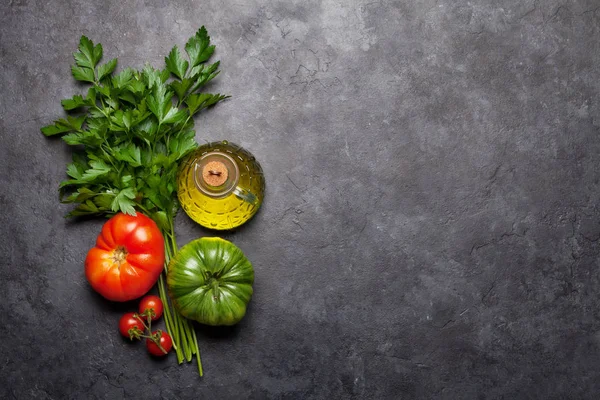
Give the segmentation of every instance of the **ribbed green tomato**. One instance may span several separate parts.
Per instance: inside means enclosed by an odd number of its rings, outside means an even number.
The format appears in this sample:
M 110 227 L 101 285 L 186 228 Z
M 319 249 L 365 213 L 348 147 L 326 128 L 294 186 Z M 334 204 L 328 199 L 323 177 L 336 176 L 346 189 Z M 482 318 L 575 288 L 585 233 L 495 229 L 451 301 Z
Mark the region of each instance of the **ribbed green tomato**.
M 220 238 L 215 237 L 197 239 L 183 246 L 168 265 L 167 283 L 169 294 L 175 307 L 183 316 L 207 325 L 234 325 L 244 317 L 247 305 L 253 293 L 254 272 L 251 264 L 240 249 L 232 243 Z

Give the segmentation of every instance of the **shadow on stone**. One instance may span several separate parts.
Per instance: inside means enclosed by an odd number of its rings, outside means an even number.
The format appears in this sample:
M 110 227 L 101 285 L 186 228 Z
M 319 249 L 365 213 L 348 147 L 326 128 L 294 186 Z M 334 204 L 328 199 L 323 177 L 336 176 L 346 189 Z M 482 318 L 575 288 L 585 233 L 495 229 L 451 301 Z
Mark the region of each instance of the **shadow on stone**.
M 194 325 L 199 341 L 204 338 L 205 339 L 214 339 L 218 340 L 223 339 L 233 339 L 239 334 L 240 330 L 239 324 L 232 326 L 213 326 L 203 325 L 195 323 Z

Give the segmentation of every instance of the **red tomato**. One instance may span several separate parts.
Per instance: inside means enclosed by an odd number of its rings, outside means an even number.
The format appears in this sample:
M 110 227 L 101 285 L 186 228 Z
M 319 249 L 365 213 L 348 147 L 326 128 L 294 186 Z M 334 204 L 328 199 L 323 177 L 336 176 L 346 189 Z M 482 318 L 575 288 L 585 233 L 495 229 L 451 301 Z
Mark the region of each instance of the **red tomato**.
M 134 317 L 134 313 L 129 312 L 123 315 L 119 322 L 119 330 L 122 336 L 132 339 L 135 337 L 131 335 L 130 330 L 133 329 L 133 330 L 138 329 L 140 334 L 144 334 L 145 328 L 143 324 L 139 319 Z
M 151 339 L 146 339 L 146 346 L 149 353 L 155 356 L 164 356 L 168 354 L 172 347 L 172 339 L 170 335 L 166 332 L 159 330 L 152 333 L 152 337 L 159 341 L 160 345 L 164 350 L 164 351 Z
M 147 310 L 151 310 L 152 314 L 151 320 L 154 321 L 158 319 L 162 316 L 163 312 L 163 304 L 161 300 L 158 296 L 152 295 L 144 296 L 140 302 L 139 309 L 139 314 L 143 314 Z
M 155 222 L 148 217 L 138 212 L 136 216 L 127 215 L 122 213 L 117 214 L 105 223 L 94 247 L 88 252 L 85 262 L 85 269 L 86 277 L 93 289 L 109 300 L 123 302 L 138 298 L 147 293 L 157 280 L 164 267 L 165 256 L 164 249 L 164 239 Z

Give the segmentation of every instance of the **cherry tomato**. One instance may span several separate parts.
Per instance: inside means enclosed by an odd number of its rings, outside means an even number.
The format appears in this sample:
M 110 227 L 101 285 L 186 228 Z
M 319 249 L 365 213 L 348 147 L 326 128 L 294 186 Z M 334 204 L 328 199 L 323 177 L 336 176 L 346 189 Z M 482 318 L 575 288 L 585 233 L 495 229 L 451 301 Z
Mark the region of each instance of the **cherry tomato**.
M 139 313 L 142 314 L 146 312 L 146 311 L 151 312 L 151 320 L 154 321 L 158 319 L 162 316 L 163 312 L 163 304 L 161 300 L 158 296 L 152 295 L 144 296 L 140 302 L 139 309 Z
M 88 252 L 85 262 L 85 269 L 86 277 L 93 289 L 109 300 L 122 302 L 136 299 L 147 293 L 158 279 L 163 267 L 165 259 L 164 248 L 164 239 L 158 227 L 154 221 L 138 211 L 135 216 L 118 213 L 105 223 L 94 247 Z
M 155 356 L 164 356 L 168 354 L 172 347 L 172 339 L 170 335 L 166 332 L 159 330 L 152 332 L 152 337 L 158 340 L 164 351 L 151 339 L 146 339 L 146 346 L 149 353 Z
M 134 313 L 129 312 L 123 315 L 119 322 L 119 330 L 121 335 L 132 340 L 136 336 L 131 332 L 138 332 L 139 334 L 143 334 L 145 330 L 143 323 L 138 319 L 134 317 Z

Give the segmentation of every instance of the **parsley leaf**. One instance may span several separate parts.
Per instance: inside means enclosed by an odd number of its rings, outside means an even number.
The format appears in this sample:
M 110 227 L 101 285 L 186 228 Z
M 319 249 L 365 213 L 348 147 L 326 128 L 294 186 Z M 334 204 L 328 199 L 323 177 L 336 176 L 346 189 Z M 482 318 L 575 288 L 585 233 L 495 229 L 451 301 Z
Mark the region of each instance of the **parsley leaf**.
M 93 70 L 97 62 L 95 49 L 93 43 L 90 39 L 83 35 L 80 40 L 78 51 L 73 54 L 75 59 L 78 66 L 87 68 Z M 99 51 L 100 59 L 102 54 L 102 48 L 99 44 Z
M 92 181 L 99 177 L 107 174 L 111 171 L 111 167 L 107 165 L 104 160 L 94 160 L 89 162 L 91 168 L 85 171 L 80 179 L 82 181 Z
M 229 97 L 224 95 L 219 94 L 199 93 L 197 94 L 192 94 L 187 97 L 186 103 L 192 115 L 203 109 L 215 104 L 220 101 Z
M 135 215 L 135 203 L 133 200 L 136 196 L 136 191 L 132 188 L 127 188 L 118 192 L 111 204 L 111 210 L 115 212 L 120 211 L 128 214 Z
M 85 105 L 87 105 L 87 101 L 80 95 L 76 95 L 71 99 L 65 99 L 61 101 L 61 103 L 65 111 L 68 111 L 76 109 Z
M 128 144 L 117 147 L 114 150 L 114 155 L 117 160 L 126 162 L 127 163 L 134 167 L 138 167 L 142 165 L 141 156 L 141 151 L 139 147 L 132 143 L 128 143 Z
M 150 111 L 155 115 L 158 121 L 160 125 L 164 120 L 166 115 L 171 108 L 171 104 L 172 92 L 168 92 L 164 85 L 155 85 L 154 87 L 153 94 L 147 98 L 147 104 Z
M 188 91 L 192 86 L 195 82 L 191 79 L 185 78 L 180 81 L 174 80 L 170 85 L 180 101 L 180 103 L 184 100 Z
M 133 79 L 134 71 L 130 68 L 125 68 L 117 75 L 113 77 L 112 82 L 114 88 L 120 88 L 124 87 Z M 108 98 L 111 95 L 107 95 Z
M 94 70 L 86 67 L 82 67 L 75 65 L 71 66 L 71 71 L 74 78 L 79 81 L 88 82 L 94 83 L 95 79 L 94 74 Z
M 185 46 L 185 50 L 189 57 L 191 61 L 191 66 L 194 67 L 203 62 L 207 61 L 212 55 L 216 46 L 210 44 L 210 39 L 205 28 L 201 27 L 194 36 L 189 39 Z
M 47 136 L 51 136 L 53 135 L 76 131 L 80 130 L 87 116 L 83 115 L 77 117 L 69 116 L 65 119 L 60 119 L 56 121 L 53 125 L 49 125 L 41 128 L 42 133 Z
M 165 62 L 167 69 L 181 80 L 185 77 L 189 65 L 188 61 L 184 60 L 181 55 L 177 46 L 174 46 L 170 53 L 168 57 L 165 57 Z
M 79 165 L 75 163 L 72 163 L 67 166 L 67 174 L 71 177 L 75 179 L 80 179 L 82 176 L 84 171 Z
M 98 80 L 101 80 L 113 72 L 116 67 L 117 63 L 117 59 L 115 58 L 106 63 L 102 65 L 98 68 Z
M 81 145 L 98 146 L 103 143 L 103 138 L 99 136 L 96 132 L 92 131 L 83 131 L 81 132 L 75 132 L 67 134 L 62 137 L 63 141 L 70 145 Z
M 73 131 L 72 127 L 67 123 L 61 122 L 65 120 L 61 120 L 63 119 L 56 121 L 55 124 L 46 126 L 41 128 L 41 131 L 44 135 L 49 136 L 60 134 Z

